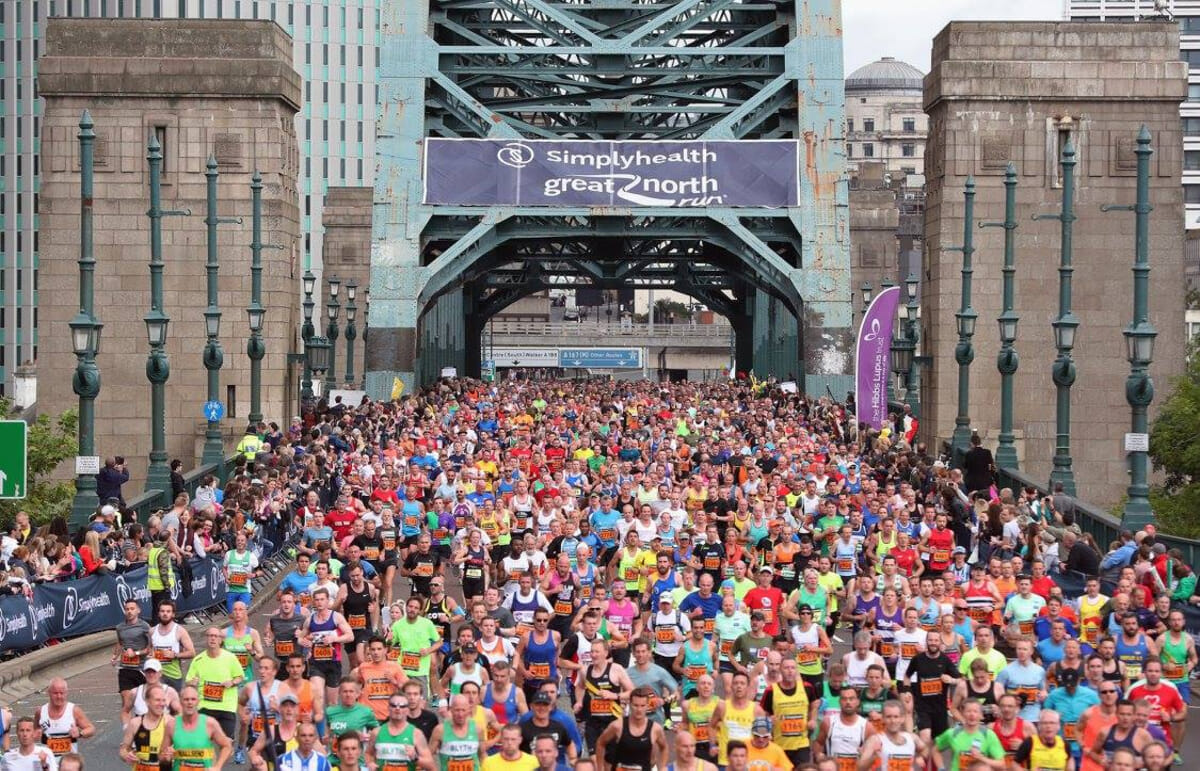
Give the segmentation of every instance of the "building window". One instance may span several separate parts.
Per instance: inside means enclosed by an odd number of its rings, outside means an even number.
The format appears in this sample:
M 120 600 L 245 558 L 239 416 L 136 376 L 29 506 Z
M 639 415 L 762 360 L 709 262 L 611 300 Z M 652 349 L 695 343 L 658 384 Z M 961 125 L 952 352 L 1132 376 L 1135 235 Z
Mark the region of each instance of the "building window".
M 907 175 L 914 175 L 917 173 L 915 167 L 907 166 L 901 167 L 901 171 Z
M 1188 101 L 1200 101 L 1200 84 L 1189 84 L 1187 98 Z
M 1073 133 L 1070 123 L 1070 117 L 1064 119 L 1064 124 L 1060 124 L 1055 131 L 1057 144 L 1055 149 L 1054 162 L 1055 166 L 1054 187 L 1061 187 L 1063 179 L 1063 171 L 1061 163 L 1063 152 L 1068 143 L 1072 143 Z M 1078 169 L 1079 153 L 1079 148 L 1075 146 L 1075 158 Z M 1078 174 L 1078 170 L 1074 173 Z
M 1185 197 L 1185 203 L 1190 204 L 1200 204 L 1200 185 L 1184 185 Z
M 1196 68 L 1200 67 L 1200 49 L 1190 49 L 1188 50 L 1181 50 L 1180 55 L 1181 60 L 1187 62 L 1190 68 Z
M 872 143 L 864 143 L 862 146 L 862 153 L 863 157 L 870 158 L 874 158 L 874 149 Z
M 1185 135 L 1195 135 L 1200 134 L 1200 117 L 1186 117 L 1182 119 L 1182 130 Z
M 916 132 L 916 118 L 904 118 L 902 121 L 902 128 L 904 132 Z
M 162 163 L 161 170 L 164 175 L 168 170 L 168 164 L 167 160 L 168 156 L 167 137 L 167 126 L 154 126 L 153 129 L 156 139 L 161 149 L 162 159 Z
M 1190 150 L 1184 152 L 1184 170 L 1189 171 L 1200 171 L 1200 150 Z
M 853 145 L 852 143 L 847 143 L 846 148 L 846 153 L 848 158 L 852 158 L 854 154 Z
M 847 118 L 847 130 L 849 133 L 853 133 L 855 129 L 854 128 L 854 118 Z
M 865 118 L 863 121 L 863 130 L 866 132 L 875 132 L 875 122 L 873 118 Z
M 915 157 L 915 145 L 911 143 L 906 143 L 901 146 L 902 156 L 905 157 Z

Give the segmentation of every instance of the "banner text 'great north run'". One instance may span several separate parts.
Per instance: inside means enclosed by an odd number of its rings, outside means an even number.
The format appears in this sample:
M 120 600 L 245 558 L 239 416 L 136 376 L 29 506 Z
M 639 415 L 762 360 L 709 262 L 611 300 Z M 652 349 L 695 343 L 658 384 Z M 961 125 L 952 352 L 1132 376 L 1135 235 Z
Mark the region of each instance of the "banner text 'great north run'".
M 425 204 L 479 206 L 607 206 L 694 207 L 717 206 L 775 208 L 798 205 L 798 146 L 794 140 L 661 142 L 655 141 L 561 141 L 449 139 L 431 138 L 425 141 Z

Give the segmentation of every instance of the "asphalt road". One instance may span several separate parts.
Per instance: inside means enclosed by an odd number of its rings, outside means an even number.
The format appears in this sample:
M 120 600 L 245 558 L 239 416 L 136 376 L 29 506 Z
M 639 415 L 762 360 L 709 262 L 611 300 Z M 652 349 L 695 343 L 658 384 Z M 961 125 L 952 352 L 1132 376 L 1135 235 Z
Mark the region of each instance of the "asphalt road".
M 69 679 L 69 699 L 80 706 L 97 727 L 97 736 L 83 743 L 82 748 L 89 771 L 127 771 L 128 767 L 118 759 L 117 750 L 122 732 L 120 724 L 115 670 L 107 664 L 109 653 L 90 654 L 96 660 L 97 666 Z M 43 681 L 37 682 L 38 692 L 11 705 L 14 716 L 31 715 L 46 701 L 45 688 L 54 673 L 46 672 Z M 1182 754 L 1185 760 L 1200 758 L 1200 727 L 1191 726 Z M 265 626 L 267 616 L 275 610 L 274 602 L 264 604 L 263 608 L 250 619 L 253 627 L 260 630 Z M 202 635 L 198 626 L 189 626 L 194 641 L 202 641 Z M 838 655 L 849 650 L 848 640 L 841 644 L 834 643 Z M 401 579 L 398 593 L 408 594 Z M 450 589 L 454 592 L 456 581 L 449 575 Z M 1197 709 L 1198 699 L 1194 698 L 1190 706 L 1191 710 Z

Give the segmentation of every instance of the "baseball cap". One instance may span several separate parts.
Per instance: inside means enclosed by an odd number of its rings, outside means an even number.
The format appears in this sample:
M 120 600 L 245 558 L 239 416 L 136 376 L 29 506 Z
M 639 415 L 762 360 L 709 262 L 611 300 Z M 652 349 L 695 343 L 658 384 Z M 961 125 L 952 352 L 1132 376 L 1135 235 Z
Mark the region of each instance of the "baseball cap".
M 1057 674 L 1058 685 L 1062 687 L 1067 687 L 1079 684 L 1080 678 L 1078 670 L 1065 668 Z
M 673 605 L 674 599 L 670 592 L 664 592 L 659 595 L 658 602 L 661 603 L 665 602 Z
M 540 690 L 539 692 L 533 696 L 532 704 L 536 705 L 541 704 L 549 705 L 553 704 L 553 700 L 549 694 Z
M 150 658 L 143 664 L 143 671 L 162 671 L 162 664 L 158 659 Z
M 962 546 L 956 546 L 953 550 L 953 554 L 966 554 L 967 552 L 966 548 Z
M 288 702 L 299 705 L 299 699 L 294 693 L 286 692 L 279 696 L 278 700 L 279 704 L 288 703 Z
M 759 736 L 769 736 L 771 733 L 771 724 L 769 718 L 759 718 L 754 719 L 752 726 L 752 734 Z
M 774 571 L 772 567 L 768 565 L 764 565 L 759 569 L 759 573 L 764 573 L 764 572 L 769 574 L 774 575 Z
M 478 647 L 472 642 L 463 644 L 460 648 L 461 653 L 478 653 Z

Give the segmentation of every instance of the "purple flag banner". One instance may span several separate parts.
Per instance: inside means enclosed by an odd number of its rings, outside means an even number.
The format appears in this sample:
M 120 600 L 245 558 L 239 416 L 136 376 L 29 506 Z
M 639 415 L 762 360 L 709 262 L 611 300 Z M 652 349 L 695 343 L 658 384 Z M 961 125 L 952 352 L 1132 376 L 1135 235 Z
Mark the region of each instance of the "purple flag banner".
M 897 286 L 880 292 L 872 301 L 865 313 L 858 335 L 856 349 L 856 421 L 877 429 L 881 428 L 888 415 L 887 385 L 890 375 L 890 348 L 894 321 L 899 302 L 901 288 Z
M 799 148 L 796 140 L 670 141 L 506 140 L 428 138 L 424 150 L 424 203 L 436 205 L 475 206 L 703 207 L 716 206 L 777 208 L 798 206 Z

